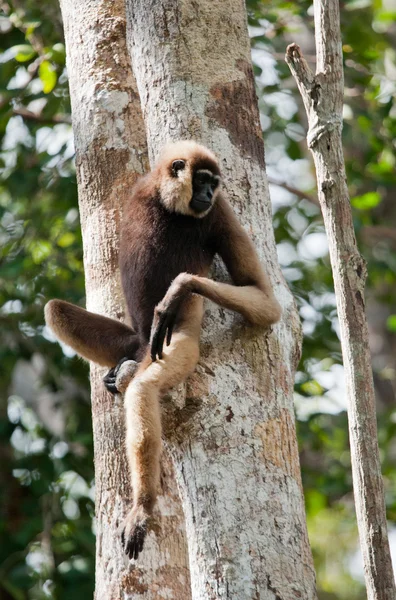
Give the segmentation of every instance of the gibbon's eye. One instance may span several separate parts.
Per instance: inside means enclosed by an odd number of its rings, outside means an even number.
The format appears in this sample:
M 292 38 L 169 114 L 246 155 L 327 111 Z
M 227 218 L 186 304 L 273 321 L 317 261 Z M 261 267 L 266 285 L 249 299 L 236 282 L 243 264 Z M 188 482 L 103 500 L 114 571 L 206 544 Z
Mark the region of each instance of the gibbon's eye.
M 219 185 L 220 181 L 218 177 L 214 177 L 212 180 L 211 185 L 214 191 Z
M 172 171 L 175 177 L 176 175 L 177 177 L 178 172 L 184 169 L 185 165 L 185 161 L 181 160 L 175 160 L 172 164 Z

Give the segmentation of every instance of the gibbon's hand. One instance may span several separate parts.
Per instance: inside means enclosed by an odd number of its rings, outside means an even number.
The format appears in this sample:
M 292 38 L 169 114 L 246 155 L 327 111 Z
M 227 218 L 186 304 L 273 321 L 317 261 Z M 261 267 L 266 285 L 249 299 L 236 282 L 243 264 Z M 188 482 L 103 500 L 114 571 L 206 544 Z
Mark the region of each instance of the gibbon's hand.
M 150 343 L 152 360 L 156 361 L 157 357 L 162 360 L 163 354 L 163 346 L 166 337 L 166 345 L 170 346 L 173 331 L 179 311 L 182 302 L 190 291 L 191 278 L 192 276 L 186 273 L 182 273 L 176 277 L 162 301 L 157 306 L 154 311 L 154 316 L 151 330 Z

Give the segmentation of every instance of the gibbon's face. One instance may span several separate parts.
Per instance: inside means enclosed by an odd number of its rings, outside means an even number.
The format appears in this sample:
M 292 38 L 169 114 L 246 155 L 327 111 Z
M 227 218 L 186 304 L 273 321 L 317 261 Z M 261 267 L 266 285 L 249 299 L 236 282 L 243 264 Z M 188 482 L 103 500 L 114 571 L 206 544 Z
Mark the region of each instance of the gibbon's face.
M 158 166 L 160 175 L 160 196 L 162 204 L 170 211 L 198 218 L 202 218 L 208 214 L 214 205 L 221 183 L 219 167 L 215 155 L 203 146 L 191 141 L 183 141 L 170 144 L 165 148 L 163 156 Z
M 220 183 L 220 177 L 214 174 L 210 169 L 199 168 L 187 175 L 191 182 L 191 186 L 187 186 L 191 195 L 189 200 L 187 193 L 185 200 L 186 208 L 193 212 L 194 216 L 201 217 L 205 216 L 211 209 L 214 203 L 216 191 Z M 179 159 L 172 162 L 172 176 L 181 181 L 188 179 L 182 175 L 186 168 L 186 161 Z

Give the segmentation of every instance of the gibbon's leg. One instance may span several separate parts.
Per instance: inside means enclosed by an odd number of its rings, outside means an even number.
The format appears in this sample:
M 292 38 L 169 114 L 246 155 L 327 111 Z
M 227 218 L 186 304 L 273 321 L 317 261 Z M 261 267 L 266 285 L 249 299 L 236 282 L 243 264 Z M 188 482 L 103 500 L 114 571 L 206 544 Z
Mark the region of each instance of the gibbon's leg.
M 199 357 L 199 339 L 203 310 L 203 298 L 190 296 L 183 305 L 178 324 L 170 345 L 164 352 L 163 361 L 151 362 L 149 350 L 136 375 L 129 385 L 125 394 L 126 426 L 126 441 L 128 458 L 130 466 L 133 494 L 133 506 L 126 519 L 122 537 L 122 543 L 126 554 L 131 558 L 137 558 L 142 549 L 147 530 L 148 523 L 157 495 L 160 473 L 161 432 L 160 396 L 164 392 L 183 381 L 194 369 Z
M 233 285 L 214 281 L 208 278 L 181 272 L 174 280 L 163 299 L 158 305 L 155 310 L 151 339 L 151 356 L 153 361 L 162 356 L 163 346 L 166 337 L 168 345 L 172 337 L 172 330 L 182 301 L 188 293 L 198 294 L 211 300 L 224 308 L 230 309 L 240 313 L 253 325 L 267 326 L 279 321 L 281 314 L 281 308 L 272 291 L 268 278 L 264 273 L 260 273 L 259 282 L 255 285 Z
M 132 329 L 120 322 L 91 312 L 67 302 L 60 300 L 50 300 L 45 307 L 45 317 L 46 323 L 60 340 L 72 347 L 79 355 L 102 366 L 113 367 L 125 357 L 135 359 L 140 344 L 137 336 Z

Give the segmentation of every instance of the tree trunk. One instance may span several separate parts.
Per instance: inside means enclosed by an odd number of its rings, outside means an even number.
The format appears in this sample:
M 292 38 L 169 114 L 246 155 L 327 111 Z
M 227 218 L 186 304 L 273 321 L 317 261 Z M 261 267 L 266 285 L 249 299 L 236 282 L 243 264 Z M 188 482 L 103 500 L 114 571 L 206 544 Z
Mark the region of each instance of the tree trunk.
M 228 194 L 239 217 L 250 233 L 268 269 L 284 312 L 282 322 L 266 333 L 247 326 L 239 316 L 207 305 L 201 345 L 202 357 L 196 372 L 176 400 L 164 402 L 166 443 L 172 455 L 185 511 L 193 600 L 217 599 L 308 600 L 316 598 L 314 570 L 307 535 L 293 409 L 293 378 L 300 354 L 300 325 L 294 301 L 281 275 L 276 256 L 264 159 L 264 151 L 252 69 L 244 3 L 239 0 L 226 0 L 214 3 L 209 0 L 127 0 L 127 19 L 130 50 L 147 130 L 149 153 L 152 161 L 166 141 L 193 137 L 218 153 Z M 222 269 L 217 264 L 215 277 L 223 277 Z
M 364 298 L 364 288 L 367 272 L 365 263 L 358 251 L 356 244 L 342 149 L 343 67 L 338 0 L 314 0 L 317 59 L 317 69 L 315 77 L 301 54 L 299 47 L 295 43 L 287 48 L 286 60 L 297 82 L 307 112 L 309 127 L 307 138 L 315 163 L 318 186 L 318 194 L 327 234 L 336 295 L 348 401 L 348 411 L 353 480 L 358 524 L 369 600 L 394 600 L 396 596 L 388 539 L 383 486 L 377 436 L 375 400 Z
M 139 99 L 131 69 L 125 41 L 125 11 L 123 1 L 62 0 L 61 4 L 67 48 L 67 60 L 71 94 L 81 223 L 83 234 L 87 309 L 115 318 L 124 318 L 124 304 L 119 281 L 118 260 L 119 224 L 122 210 L 134 181 L 148 166 L 146 140 Z M 93 425 L 95 453 L 97 546 L 96 557 L 96 600 L 120 600 L 127 597 L 155 600 L 165 591 L 169 597 L 187 599 L 191 597 L 183 515 L 172 471 L 167 478 L 172 493 L 164 493 L 159 499 L 158 519 L 161 523 L 161 530 L 150 534 L 143 557 L 137 568 L 132 569 L 122 552 L 119 529 L 131 501 L 128 467 L 124 447 L 124 413 L 122 402 L 115 401 L 102 384 L 103 370 L 92 365 L 91 372 Z M 170 465 L 164 465 L 168 472 Z

